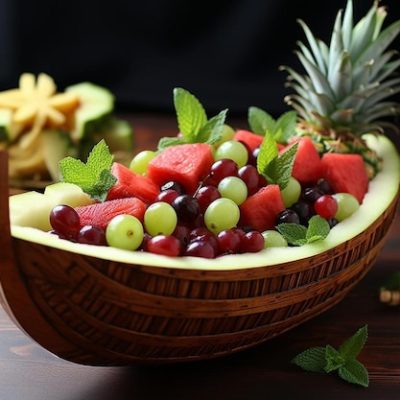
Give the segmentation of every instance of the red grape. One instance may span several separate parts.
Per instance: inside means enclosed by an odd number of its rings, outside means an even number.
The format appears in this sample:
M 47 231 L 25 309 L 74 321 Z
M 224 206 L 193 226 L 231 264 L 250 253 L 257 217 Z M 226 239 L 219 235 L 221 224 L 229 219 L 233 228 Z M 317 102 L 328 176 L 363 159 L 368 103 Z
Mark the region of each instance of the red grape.
M 229 230 L 225 230 L 220 232 L 217 237 L 218 244 L 219 250 L 222 253 L 229 253 L 233 254 L 237 252 L 239 250 L 241 241 L 241 236 L 239 232 L 235 229 L 231 229 Z
M 215 186 L 204 186 L 197 192 L 196 197 L 198 201 L 200 209 L 200 212 L 204 213 L 209 205 L 210 204 L 215 200 L 216 200 L 221 197 L 221 196 L 218 190 Z
M 161 191 L 157 197 L 156 201 L 161 202 L 165 202 L 169 204 L 173 204 L 172 203 L 179 195 L 180 194 L 176 191 L 171 189 L 168 189 L 164 191 Z
M 58 205 L 51 210 L 50 217 L 50 223 L 54 231 L 59 235 L 67 239 L 76 239 L 78 235 L 80 228 L 80 218 L 77 212 L 72 207 L 65 205 Z
M 233 160 L 227 159 L 222 159 L 217 161 L 213 164 L 211 168 L 211 172 L 210 176 L 212 180 L 216 185 L 224 178 L 230 176 L 237 176 L 237 165 Z
M 254 166 L 250 165 L 246 165 L 239 169 L 238 174 L 238 175 L 245 183 L 247 187 L 248 191 L 250 195 L 255 193 L 257 190 L 259 186 L 259 179 L 260 175 L 259 175 L 257 170 Z
M 246 252 L 257 252 L 261 251 L 264 247 L 264 239 L 261 233 L 257 231 L 252 231 L 247 233 L 246 233 L 242 239 L 240 247 L 241 252 L 245 253 Z
M 177 225 L 174 232 L 173 231 L 173 236 L 177 238 L 181 243 L 184 247 L 185 246 L 190 242 L 190 229 L 187 227 L 183 225 Z
M 176 257 L 180 255 L 181 251 L 181 243 L 176 237 L 172 236 L 159 235 L 150 239 L 147 244 L 147 251 L 157 254 Z
M 77 241 L 82 244 L 99 245 L 106 245 L 106 242 L 105 233 L 103 229 L 93 226 L 89 225 L 85 225 L 87 226 L 82 227 L 79 232 Z
M 184 254 L 185 256 L 189 256 L 207 258 L 212 259 L 210 258 L 215 258 L 216 254 L 214 249 L 211 244 L 206 241 L 192 241 L 188 246 Z
M 336 200 L 330 195 L 324 195 L 320 197 L 319 197 L 314 204 L 314 206 L 315 212 L 325 219 L 329 219 L 334 218 L 335 215 L 337 211 L 338 207 Z

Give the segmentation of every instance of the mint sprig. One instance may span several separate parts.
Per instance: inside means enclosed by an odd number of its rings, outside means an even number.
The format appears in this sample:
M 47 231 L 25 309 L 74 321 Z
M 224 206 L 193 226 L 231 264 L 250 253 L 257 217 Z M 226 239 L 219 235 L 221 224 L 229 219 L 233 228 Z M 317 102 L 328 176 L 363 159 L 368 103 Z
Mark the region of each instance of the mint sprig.
M 364 346 L 368 336 L 367 325 L 361 328 L 351 337 L 344 342 L 337 350 L 330 345 L 323 347 L 316 347 L 310 348 L 297 355 L 291 362 L 307 371 L 313 372 L 328 373 L 337 371 L 339 377 L 348 382 L 366 387 L 368 387 L 369 383 L 368 370 L 356 358 Z
M 252 132 L 263 136 L 267 133 L 271 135 L 277 142 L 286 143 L 291 137 L 296 135 L 296 127 L 297 115 L 295 111 L 290 111 L 283 114 L 276 120 L 268 113 L 260 108 L 256 107 L 250 107 L 248 111 L 248 123 Z
M 262 175 L 271 183 L 278 184 L 281 190 L 285 189 L 290 179 L 298 146 L 297 143 L 292 146 L 280 154 L 275 140 L 272 135 L 267 132 L 260 147 L 260 150 L 257 159 L 257 170 Z
M 318 241 L 323 240 L 329 235 L 330 229 L 328 222 L 323 218 L 317 215 L 316 215 L 309 219 L 308 228 L 302 225 L 294 223 L 284 223 L 277 225 L 277 229 L 286 240 L 289 243 L 296 246 L 300 246 Z
M 111 173 L 111 168 L 113 161 L 113 156 L 110 152 L 108 147 L 104 140 L 101 140 L 98 144 L 94 146 L 87 159 L 86 165 L 81 160 L 70 157 L 66 157 L 60 161 L 60 168 L 62 181 L 75 184 L 81 188 L 86 193 L 90 195 L 94 200 L 105 201 L 109 190 L 115 184 L 117 180 Z
M 173 92 L 174 102 L 177 117 L 178 127 L 182 137 L 162 138 L 158 144 L 158 149 L 162 150 L 167 147 L 174 145 L 188 143 L 207 143 L 212 144 L 220 140 L 228 110 L 226 109 L 215 116 L 209 119 L 202 104 L 192 93 L 182 88 L 175 88 Z

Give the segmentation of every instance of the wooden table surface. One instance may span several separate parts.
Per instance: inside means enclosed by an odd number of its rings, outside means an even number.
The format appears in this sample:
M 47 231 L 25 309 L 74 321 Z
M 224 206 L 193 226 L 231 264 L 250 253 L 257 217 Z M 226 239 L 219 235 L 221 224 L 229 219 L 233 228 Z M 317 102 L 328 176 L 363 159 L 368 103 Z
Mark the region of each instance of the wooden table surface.
M 0 400 L 89 400 L 196 399 L 224 400 L 239 399 L 253 400 L 278 399 L 375 399 L 383 400 L 400 399 L 400 307 L 391 308 L 378 303 L 379 287 L 392 272 L 400 271 L 400 215 L 398 214 L 386 245 L 377 262 L 365 279 L 338 305 L 324 314 L 281 336 L 258 347 L 224 359 L 191 364 L 156 367 L 137 366 L 120 368 L 112 367 L 84 367 L 58 359 L 40 347 L 18 329 L 0 308 Z M 307 373 L 290 364 L 291 358 L 308 347 L 329 344 L 336 346 L 366 323 L 369 327 L 369 338 L 360 358 L 370 372 L 370 387 L 365 389 L 348 384 L 334 376 Z M 134 119 L 137 150 L 151 148 L 159 136 L 174 134 L 174 119 L 139 115 Z

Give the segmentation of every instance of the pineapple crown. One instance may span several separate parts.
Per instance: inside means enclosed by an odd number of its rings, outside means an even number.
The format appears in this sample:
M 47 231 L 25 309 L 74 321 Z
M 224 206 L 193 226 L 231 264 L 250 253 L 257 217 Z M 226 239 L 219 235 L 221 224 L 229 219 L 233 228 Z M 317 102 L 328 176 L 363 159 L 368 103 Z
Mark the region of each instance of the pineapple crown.
M 337 136 L 345 135 L 358 136 L 366 132 L 382 132 L 384 127 L 394 127 L 394 125 L 380 119 L 390 116 L 400 114 L 400 104 L 394 101 L 388 101 L 389 97 L 400 92 L 400 77 L 394 75 L 400 64 L 400 59 L 393 60 L 398 53 L 393 50 L 386 50 L 400 32 L 400 19 L 382 31 L 382 25 L 387 14 L 386 10 L 375 2 L 369 11 L 357 24 L 353 26 L 353 0 L 348 0 L 345 11 L 341 10 L 337 14 L 329 47 L 321 40 L 316 38 L 306 24 L 300 20 L 300 24 L 303 29 L 308 42 L 308 47 L 299 40 L 296 53 L 307 74 L 303 76 L 288 66 L 280 67 L 288 72 L 287 86 L 293 88 L 296 93 L 286 96 L 285 101 L 295 109 L 303 120 L 303 124 L 322 133 Z

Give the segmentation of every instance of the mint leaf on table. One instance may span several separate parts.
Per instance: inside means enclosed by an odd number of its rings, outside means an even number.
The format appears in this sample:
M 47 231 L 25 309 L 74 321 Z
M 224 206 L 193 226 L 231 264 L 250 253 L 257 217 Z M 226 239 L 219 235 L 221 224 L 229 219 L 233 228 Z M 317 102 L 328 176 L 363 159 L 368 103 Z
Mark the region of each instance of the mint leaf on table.
M 369 378 L 367 369 L 360 362 L 354 359 L 348 361 L 345 365 L 339 368 L 338 373 L 341 378 L 346 381 L 350 383 L 356 384 L 365 387 L 369 387 Z
M 226 109 L 208 120 L 207 115 L 204 108 L 198 99 L 188 91 L 182 88 L 175 88 L 173 92 L 174 102 L 177 117 L 178 127 L 182 137 L 169 137 L 161 138 L 158 144 L 158 150 L 162 150 L 170 146 L 187 143 L 204 143 L 213 144 L 220 140 L 228 110 Z
M 338 369 L 344 365 L 345 363 L 345 359 L 341 356 L 340 352 L 336 350 L 336 349 L 329 345 L 328 344 L 325 348 L 325 356 L 326 364 L 324 368 L 325 372 L 329 373 Z
M 188 91 L 182 88 L 174 88 L 173 93 L 174 103 L 176 111 L 179 129 L 186 142 L 191 143 L 195 142 L 196 136 L 207 121 L 207 115 L 200 101 L 192 94 Z
M 291 362 L 296 365 L 307 371 L 314 372 L 323 372 L 326 364 L 325 353 L 325 347 L 314 347 L 306 350 L 296 356 Z
M 318 241 L 323 240 L 329 235 L 330 229 L 328 222 L 324 219 L 317 215 L 310 219 L 308 224 L 308 228 L 302 225 L 293 223 L 284 223 L 277 225 L 277 229 L 286 240 L 289 243 L 293 245 L 300 246 Z
M 88 157 L 86 164 L 79 160 L 68 156 L 60 161 L 60 168 L 62 179 L 65 182 L 76 184 L 78 186 L 86 193 L 90 195 L 94 200 L 105 201 L 109 190 L 115 184 L 117 180 L 111 173 L 111 169 L 113 158 L 106 143 L 103 139 L 94 147 Z
M 348 382 L 359 385 L 367 388 L 369 384 L 368 370 L 356 358 L 364 346 L 368 335 L 366 325 L 360 329 L 351 337 L 344 342 L 337 350 L 330 345 L 323 347 L 313 347 L 304 351 L 293 358 L 292 363 L 307 371 L 314 372 L 330 373 L 337 371 L 339 377 Z
M 275 130 L 275 126 L 276 122 L 274 118 L 265 111 L 257 107 L 249 107 L 248 114 L 248 123 L 250 128 L 252 132 L 264 136 L 268 132 L 272 134 Z

